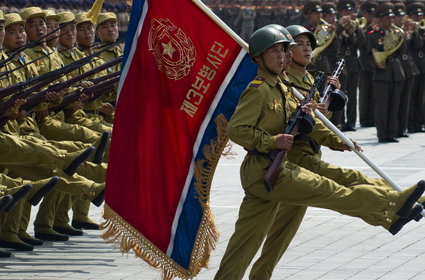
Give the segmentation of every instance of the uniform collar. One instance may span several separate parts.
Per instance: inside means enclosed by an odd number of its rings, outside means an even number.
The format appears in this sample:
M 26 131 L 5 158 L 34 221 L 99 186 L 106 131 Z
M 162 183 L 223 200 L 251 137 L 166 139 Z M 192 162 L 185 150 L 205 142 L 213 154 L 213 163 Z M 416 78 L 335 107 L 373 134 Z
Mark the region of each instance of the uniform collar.
M 299 85 L 306 84 L 312 84 L 312 78 L 313 78 L 309 72 L 307 71 L 306 70 L 306 75 L 304 75 L 300 72 L 295 69 L 290 67 L 288 71 L 287 70 L 287 75 L 290 81 L 295 83 Z
M 31 49 L 36 52 L 41 52 L 45 54 L 47 54 L 46 52 L 47 50 L 48 54 L 51 54 L 53 51 L 48 47 L 46 47 L 46 49 L 43 48 L 39 45 L 37 45 L 32 48 Z
M 72 57 L 72 55 L 75 51 L 75 48 L 66 48 L 62 46 L 59 46 L 58 48 L 58 52 L 59 52 L 64 56 L 68 58 Z
M 257 76 L 261 77 L 265 79 L 265 83 L 266 81 L 270 86 L 275 87 L 278 82 L 278 79 L 276 79 L 269 74 L 265 71 L 259 68 L 258 68 L 257 72 Z

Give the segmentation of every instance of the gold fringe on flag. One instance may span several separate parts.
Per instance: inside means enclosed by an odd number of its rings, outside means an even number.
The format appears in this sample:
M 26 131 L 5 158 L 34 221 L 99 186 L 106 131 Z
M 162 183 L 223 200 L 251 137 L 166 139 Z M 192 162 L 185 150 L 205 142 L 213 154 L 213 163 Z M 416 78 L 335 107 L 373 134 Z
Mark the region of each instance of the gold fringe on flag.
M 185 269 L 176 263 L 128 223 L 106 204 L 103 210 L 103 218 L 106 220 L 99 226 L 103 231 L 102 238 L 108 243 L 114 244 L 119 247 L 122 253 L 126 253 L 132 250 L 135 252 L 136 256 L 144 260 L 151 266 L 161 270 L 163 280 L 171 280 L 176 277 L 184 279 L 191 279 L 197 275 L 203 267 L 207 268 L 209 261 L 211 252 L 215 249 L 219 234 L 215 225 L 209 202 L 211 185 L 215 169 L 228 140 L 226 133 L 227 121 L 224 115 L 219 115 L 215 120 L 218 135 L 216 139 L 211 141 L 210 144 L 204 147 L 204 159 L 198 160 L 195 164 L 194 177 L 195 175 L 195 189 L 203 211 L 201 222 L 197 234 L 191 257 L 189 268 Z
M 86 16 L 95 26 L 97 23 L 97 19 L 100 12 L 101 12 L 104 0 L 96 0 L 88 12 L 87 12 Z

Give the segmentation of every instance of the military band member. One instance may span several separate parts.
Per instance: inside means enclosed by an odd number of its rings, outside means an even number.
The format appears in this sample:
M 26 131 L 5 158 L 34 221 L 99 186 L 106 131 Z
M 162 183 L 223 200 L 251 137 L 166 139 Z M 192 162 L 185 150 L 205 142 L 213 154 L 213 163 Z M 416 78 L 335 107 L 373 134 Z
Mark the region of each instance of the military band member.
M 400 60 L 401 65 L 405 74 L 405 79 L 402 85 L 402 93 L 400 98 L 400 102 L 398 108 L 398 118 L 397 137 L 408 137 L 407 131 L 409 108 L 410 101 L 414 84 L 415 78 L 419 73 L 419 71 L 415 64 L 411 55 L 413 45 L 415 44 L 415 38 L 413 38 L 409 32 L 404 32 L 404 41 L 400 48 L 397 52 Z M 398 27 L 404 30 L 407 30 L 406 13 L 406 8 L 403 3 L 398 3 L 394 5 L 394 24 Z
M 334 210 L 344 214 L 362 218 L 371 225 L 380 226 L 394 232 L 395 228 L 400 229 L 402 225 L 414 218 L 424 209 L 421 205 L 412 209 L 414 202 L 418 200 L 425 189 L 424 181 L 400 193 L 371 185 L 362 184 L 353 186 L 349 189 L 331 180 L 311 172 L 287 161 L 282 163 L 278 180 L 272 192 L 266 192 L 263 181 L 264 171 L 270 164 L 269 152 L 276 149 L 291 149 L 294 136 L 281 133 L 291 114 L 289 106 L 285 99 L 289 91 L 279 78 L 285 64 L 286 53 L 288 49 L 289 41 L 280 31 L 271 27 L 264 27 L 253 33 L 249 45 L 250 55 L 259 67 L 256 78 L 241 95 L 238 105 L 228 125 L 227 132 L 231 140 L 243 146 L 248 152 L 241 166 L 241 180 L 245 195 L 240 208 L 238 220 L 214 279 L 242 279 L 247 268 L 269 231 L 280 204 L 307 206 L 315 206 Z M 300 107 L 308 113 L 314 105 L 310 103 Z
M 373 76 L 373 91 L 375 96 L 376 104 L 375 124 L 377 129 L 378 141 L 382 143 L 391 142 L 399 142 L 397 138 L 398 116 L 398 109 L 402 88 L 405 77 L 397 52 L 404 41 L 404 35 L 402 30 L 393 24 L 394 16 L 394 6 L 390 3 L 385 3 L 378 7 L 375 14 L 378 20 L 379 27 L 368 33 L 369 39 L 369 50 L 374 57 L 375 65 Z
M 368 42 L 368 38 L 367 34 L 375 29 L 375 11 L 378 5 L 375 1 L 366 1 L 361 5 L 360 9 L 364 18 L 359 20 L 364 22 L 359 27 L 358 37 L 359 45 L 358 43 L 360 54 L 359 58 L 360 68 L 361 66 L 359 85 L 359 111 L 360 127 L 371 127 L 375 125 L 375 100 L 373 92 L 373 70 L 375 66 L 373 60 L 372 53 L 367 51 Z
M 408 133 L 425 132 L 423 127 L 425 120 L 425 83 L 423 82 L 425 79 L 425 28 L 424 17 L 425 7 L 424 3 L 415 2 L 413 3 L 409 3 L 406 7 L 407 14 L 411 22 L 413 23 L 410 31 L 413 43 L 411 53 L 413 60 L 419 71 L 419 75 L 416 76 L 412 92 L 411 100 L 409 108 L 408 127 Z
M 254 23 L 256 16 L 256 7 L 252 4 L 252 0 L 246 0 L 245 4 L 241 6 L 240 7 L 238 14 L 233 24 L 235 26 L 237 26 L 240 21 L 241 25 L 241 30 L 239 34 L 243 40 L 248 41 L 254 29 Z
M 341 115 L 342 131 L 355 131 L 357 115 L 357 92 L 360 68 L 357 54 L 358 46 L 358 40 L 357 36 L 358 30 L 358 22 L 355 18 L 354 12 L 355 6 L 355 2 L 352 0 L 340 0 L 337 5 L 338 13 L 340 14 L 340 18 L 336 32 L 340 40 L 340 56 L 345 60 L 344 75 L 344 81 L 342 81 L 342 88 L 348 97 L 348 102 Z

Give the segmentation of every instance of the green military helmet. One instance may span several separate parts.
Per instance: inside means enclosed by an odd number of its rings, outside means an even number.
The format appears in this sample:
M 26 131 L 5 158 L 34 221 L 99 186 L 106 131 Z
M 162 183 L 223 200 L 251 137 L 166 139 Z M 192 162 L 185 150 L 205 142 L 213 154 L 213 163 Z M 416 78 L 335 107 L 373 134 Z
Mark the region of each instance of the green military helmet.
M 313 33 L 306 28 L 300 25 L 291 25 L 285 28 L 288 30 L 288 31 L 292 36 L 294 38 L 299 35 L 304 34 L 306 34 L 309 38 L 311 43 L 312 49 L 315 49 L 317 45 L 317 43 Z
M 268 48 L 276 44 L 280 43 L 284 43 L 289 45 L 290 41 L 286 36 L 277 29 L 269 26 L 264 26 L 253 33 L 249 41 L 249 53 L 253 58 L 258 56 L 265 52 Z
M 294 41 L 292 36 L 287 29 L 282 26 L 278 24 L 270 24 L 266 26 L 272 27 L 279 30 L 280 32 L 284 34 L 287 39 L 289 39 L 290 43 L 289 45 L 296 45 L 298 44 Z

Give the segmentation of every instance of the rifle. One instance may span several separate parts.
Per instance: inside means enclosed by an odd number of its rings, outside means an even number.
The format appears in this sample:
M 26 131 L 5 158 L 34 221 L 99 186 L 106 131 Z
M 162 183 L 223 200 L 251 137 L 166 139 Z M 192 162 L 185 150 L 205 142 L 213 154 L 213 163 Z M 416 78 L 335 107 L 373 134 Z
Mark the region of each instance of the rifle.
M 90 62 L 93 58 L 97 56 L 101 53 L 109 49 L 109 48 L 116 43 L 112 43 L 103 48 L 99 51 L 92 54 L 72 63 L 67 65 L 64 67 L 44 74 L 30 79 L 26 81 L 10 86 L 6 88 L 0 89 L 0 99 L 10 95 L 27 87 L 40 82 L 46 85 L 59 78 L 60 76 L 65 75 L 82 66 Z M 46 82 L 46 79 L 49 79 L 49 82 Z M 50 79 L 54 77 L 51 81 Z
M 345 93 L 340 90 L 335 88 L 333 85 L 329 84 L 325 89 L 323 94 L 319 102 L 321 103 L 325 103 L 325 104 L 329 111 L 338 111 L 342 109 L 345 105 L 347 101 L 347 97 Z M 340 59 L 337 63 L 335 68 L 331 76 L 337 78 L 339 77 L 345 65 L 345 61 L 344 59 Z
M 309 115 L 305 114 L 300 107 L 306 104 L 312 100 L 316 91 L 320 86 L 324 80 L 325 76 L 323 72 L 321 72 L 310 89 L 306 98 L 302 101 L 300 105 L 297 109 L 292 116 L 282 134 L 289 134 L 294 135 L 298 132 L 305 133 L 310 133 L 314 124 L 314 120 L 310 117 L 310 119 L 304 118 Z M 285 158 L 286 158 L 287 150 L 277 150 L 271 164 L 268 168 L 263 180 L 268 193 L 272 191 L 277 180 L 281 165 Z
M 44 100 L 45 95 L 49 92 L 55 92 L 60 91 L 79 81 L 88 77 L 92 75 L 117 64 L 121 62 L 122 57 L 118 57 L 109 61 L 78 76 L 72 78 L 68 80 L 51 86 L 43 91 L 39 92 L 28 98 L 26 103 L 22 105 L 20 109 L 29 111 L 31 110 Z M 4 112 L 4 107 L 8 108 L 13 105 L 16 99 L 23 99 L 27 97 L 27 90 L 19 94 L 14 96 L 2 104 L 0 104 L 0 113 Z M 90 80 L 95 84 L 110 78 L 112 76 L 109 74 L 104 76 Z M 28 89 L 28 91 L 31 95 L 33 88 Z M 117 73 L 110 73 L 113 74 Z
M 77 90 L 70 94 L 64 97 L 62 101 L 59 105 L 49 108 L 49 111 L 57 113 L 65 109 L 69 105 L 74 102 L 78 100 L 82 94 L 92 95 L 91 100 L 94 96 L 95 99 L 108 92 L 108 90 L 113 84 L 118 82 L 120 78 L 119 76 L 119 72 L 114 72 L 114 77 L 108 80 L 99 82 L 99 83 L 86 88 L 81 90 Z M 98 81 L 100 81 L 100 78 L 106 79 L 106 75 L 105 77 L 100 77 Z
M 119 81 L 119 72 L 115 72 L 108 75 L 103 76 L 93 80 L 94 82 L 99 83 L 82 90 L 77 90 L 63 98 L 61 103 L 53 108 L 49 108 L 49 112 L 50 111 L 57 113 L 62 110 L 67 106 L 78 99 L 82 94 L 90 94 L 92 93 L 96 96 L 93 100 L 99 97 L 103 94 L 108 92 L 107 89 L 113 84 Z M 40 103 L 44 99 L 42 99 L 47 92 L 46 91 L 42 97 L 38 96 L 32 96 L 35 98 L 30 98 L 29 101 L 21 106 L 21 110 L 26 110 L 30 111 Z M 0 127 L 4 126 L 9 119 L 7 116 L 4 116 L 5 111 L 0 119 Z M 115 76 L 105 82 L 102 82 L 112 76 Z M 12 103 L 9 107 L 14 105 Z

